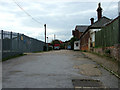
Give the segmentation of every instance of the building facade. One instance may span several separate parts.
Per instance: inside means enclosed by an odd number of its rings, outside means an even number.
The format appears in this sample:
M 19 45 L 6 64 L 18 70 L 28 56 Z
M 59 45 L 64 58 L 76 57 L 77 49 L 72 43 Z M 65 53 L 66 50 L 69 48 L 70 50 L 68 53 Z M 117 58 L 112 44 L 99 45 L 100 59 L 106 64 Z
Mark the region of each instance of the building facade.
M 81 48 L 80 46 L 81 50 L 91 51 L 89 50 L 91 50 L 92 52 L 95 46 L 95 36 L 96 32 L 100 31 L 102 27 L 104 27 L 105 24 L 110 22 L 112 20 L 104 16 L 102 16 L 102 10 L 100 2 L 98 5 L 97 13 L 98 17 L 97 15 L 98 19 L 95 23 L 94 20 L 94 18 L 89 19 L 91 20 L 91 24 L 87 29 L 81 36 L 80 38 L 81 44 L 80 43 Z

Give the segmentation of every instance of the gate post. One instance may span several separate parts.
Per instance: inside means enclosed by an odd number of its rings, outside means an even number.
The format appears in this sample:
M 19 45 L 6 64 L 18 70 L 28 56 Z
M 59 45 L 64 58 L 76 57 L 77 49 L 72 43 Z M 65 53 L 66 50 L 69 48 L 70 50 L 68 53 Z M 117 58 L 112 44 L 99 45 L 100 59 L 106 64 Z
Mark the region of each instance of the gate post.
M 0 42 L 1 46 L 0 44 L 0 61 L 2 61 L 3 57 L 3 30 L 1 30 L 0 34 L 1 32 L 1 35 L 0 40 L 1 38 Z
M 11 44 L 10 51 L 12 54 L 12 33 L 11 31 L 10 36 Z
M 19 32 L 17 35 L 17 46 L 18 50 L 17 48 L 18 52 L 20 52 L 19 49 L 20 51 L 19 46 Z
M 119 43 L 119 47 L 118 51 L 119 49 L 118 54 L 118 59 L 120 59 L 120 1 L 118 3 L 118 16 L 119 22 L 118 20 L 119 31 L 119 35 L 118 39 Z M 118 73 L 120 76 L 120 60 L 118 62 Z M 120 80 L 118 80 L 118 88 L 120 88 Z

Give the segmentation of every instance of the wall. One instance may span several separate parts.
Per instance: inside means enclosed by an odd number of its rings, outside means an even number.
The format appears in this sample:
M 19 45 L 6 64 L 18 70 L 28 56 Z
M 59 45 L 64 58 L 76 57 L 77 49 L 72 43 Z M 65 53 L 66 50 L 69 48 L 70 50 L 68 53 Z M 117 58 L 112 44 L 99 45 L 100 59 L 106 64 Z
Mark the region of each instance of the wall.
M 90 35 L 89 31 L 85 33 L 83 37 L 81 37 L 80 42 L 81 42 L 80 45 L 80 49 L 84 51 L 84 50 L 88 51 L 90 48 L 89 47 L 90 41 L 89 43 Z
M 104 54 L 109 56 L 115 58 L 115 59 L 120 61 L 120 35 L 119 31 L 120 33 L 119 24 L 120 26 L 119 22 L 119 18 L 114 19 L 111 23 L 108 24 L 104 27 L 103 27 L 101 31 L 97 32 L 96 33 L 95 40 L 95 44 L 96 48 L 94 48 L 94 52 L 98 53 L 102 55 L 104 55 Z
M 91 46 L 90 47 L 91 49 L 95 47 L 95 34 L 96 32 L 102 30 L 100 29 L 90 29 L 90 40 Z
M 0 61 L 2 61 L 2 40 L 0 35 Z M 1 32 L 0 30 L 0 34 L 1 36 Z
M 120 43 L 119 40 L 119 31 L 118 18 L 116 18 L 116 19 L 112 21 L 112 22 L 101 29 L 101 31 L 96 32 L 95 39 L 95 46 L 98 47 L 107 47 L 114 46 L 114 44 L 116 44 Z
M 111 57 L 116 59 L 116 60 L 120 61 L 120 44 L 115 44 L 114 46 L 102 48 L 96 48 L 95 47 L 94 52 L 99 54 L 102 55 L 107 55 Z M 110 53 L 106 53 L 106 51 L 107 51 L 110 50 Z

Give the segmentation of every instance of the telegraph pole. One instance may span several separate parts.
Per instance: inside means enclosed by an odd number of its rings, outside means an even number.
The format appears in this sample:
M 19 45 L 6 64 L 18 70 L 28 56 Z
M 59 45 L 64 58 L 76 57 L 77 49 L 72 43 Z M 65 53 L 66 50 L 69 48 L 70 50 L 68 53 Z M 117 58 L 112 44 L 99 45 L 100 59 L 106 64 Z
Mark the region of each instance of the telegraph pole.
M 54 41 L 55 39 L 55 33 L 54 35 Z
M 47 44 L 48 42 L 48 36 L 47 38 Z
M 45 42 L 44 51 L 48 50 L 47 49 L 46 42 L 46 24 L 44 24 L 45 32 Z
M 120 0 L 118 3 L 118 15 L 119 25 L 118 23 L 119 29 L 119 38 L 118 39 L 120 44 Z M 119 53 L 118 58 L 120 58 L 120 50 L 119 48 Z M 120 73 L 120 69 L 118 69 L 118 73 Z M 117 64 L 120 65 L 120 63 Z M 118 83 L 120 83 L 119 81 Z
M 46 45 L 46 24 L 44 24 L 45 30 L 45 47 Z

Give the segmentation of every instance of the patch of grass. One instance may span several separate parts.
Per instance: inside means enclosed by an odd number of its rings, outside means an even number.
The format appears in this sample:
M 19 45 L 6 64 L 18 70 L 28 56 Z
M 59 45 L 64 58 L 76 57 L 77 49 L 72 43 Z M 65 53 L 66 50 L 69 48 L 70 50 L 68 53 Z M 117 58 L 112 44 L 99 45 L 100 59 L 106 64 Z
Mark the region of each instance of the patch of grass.
M 19 57 L 26 55 L 28 54 L 20 54 L 18 55 L 12 56 L 2 59 L 3 62 L 8 60 L 11 59 Z
M 118 61 L 114 58 L 110 57 L 106 55 L 101 55 L 97 53 L 93 52 L 88 52 L 87 50 L 87 53 L 91 53 L 100 57 L 105 58 L 108 60 L 110 60 L 116 63 L 118 63 L 118 68 L 120 68 L 120 61 Z M 119 78 L 120 80 L 120 73 L 118 69 L 118 72 L 115 72 L 111 70 L 99 63 L 95 61 L 96 63 L 108 71 L 112 74 Z M 97 68 L 96 66 L 95 68 Z
M 48 52 L 50 51 L 36 51 L 34 52 L 32 53 L 39 53 Z
M 46 51 L 35 51 L 32 53 L 41 53 Z
M 105 59 L 110 60 L 114 62 L 119 62 L 114 58 L 109 56 L 104 54 L 104 55 L 99 54 L 94 52 L 89 52 L 87 53 L 91 53 L 95 55 L 99 56 L 103 58 L 107 58 Z
M 87 52 L 85 49 L 83 52 Z
M 97 46 L 94 48 L 103 48 L 103 46 Z

